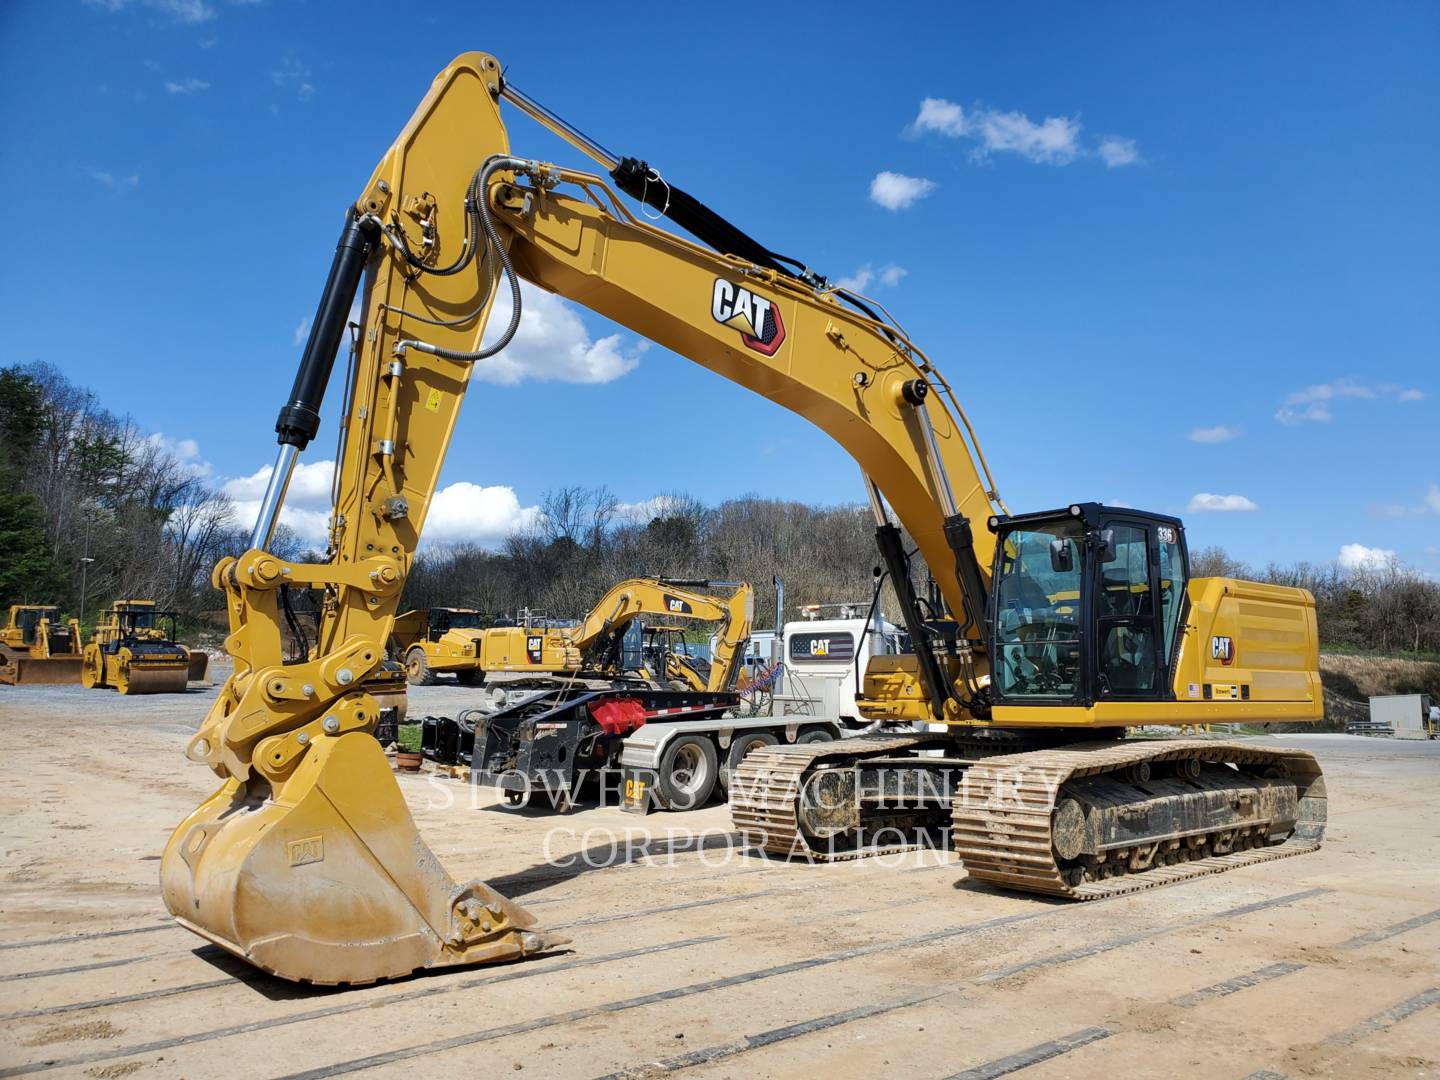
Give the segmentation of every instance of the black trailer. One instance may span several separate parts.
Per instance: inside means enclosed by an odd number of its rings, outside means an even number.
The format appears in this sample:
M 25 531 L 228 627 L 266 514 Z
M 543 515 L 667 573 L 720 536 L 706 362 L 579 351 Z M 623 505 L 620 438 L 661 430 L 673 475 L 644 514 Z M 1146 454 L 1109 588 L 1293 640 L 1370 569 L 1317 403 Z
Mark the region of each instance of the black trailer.
M 740 693 L 663 690 L 640 687 L 598 690 L 575 687 L 541 691 L 497 712 L 466 710 L 455 717 L 425 717 L 422 729 L 422 750 L 428 758 L 446 764 L 470 764 L 472 783 L 492 784 L 514 804 L 542 795 L 558 810 L 569 810 L 582 787 L 599 782 L 603 801 L 620 803 L 620 756 L 626 735 L 655 720 L 693 722 L 710 728 L 739 705 Z M 709 798 L 717 778 L 713 769 L 710 775 L 698 774 L 690 778 L 698 806 Z

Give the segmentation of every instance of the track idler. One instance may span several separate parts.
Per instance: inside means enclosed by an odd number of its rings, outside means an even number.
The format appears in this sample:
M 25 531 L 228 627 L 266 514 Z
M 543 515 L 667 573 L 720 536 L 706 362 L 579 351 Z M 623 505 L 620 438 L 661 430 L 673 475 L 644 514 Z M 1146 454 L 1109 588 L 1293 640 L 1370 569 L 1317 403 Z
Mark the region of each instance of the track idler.
M 537 930 L 534 916 L 479 880 L 458 888 L 420 836 L 382 749 L 366 730 L 302 739 L 302 750 L 284 738 L 265 739 L 256 748 L 256 761 L 294 752 L 299 760 L 278 780 L 252 768 L 247 780 L 230 779 L 176 829 L 166 847 L 160 868 L 165 905 L 182 925 L 257 966 L 282 978 L 321 984 L 367 983 L 430 968 L 510 960 L 552 948 L 568 940 Z

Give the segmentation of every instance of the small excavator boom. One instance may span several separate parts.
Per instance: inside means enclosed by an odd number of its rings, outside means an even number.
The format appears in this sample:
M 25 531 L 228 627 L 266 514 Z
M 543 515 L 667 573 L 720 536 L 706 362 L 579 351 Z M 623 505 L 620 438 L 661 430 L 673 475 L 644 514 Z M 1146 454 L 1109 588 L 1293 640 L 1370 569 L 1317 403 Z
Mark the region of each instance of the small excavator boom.
M 692 689 L 717 691 L 731 688 L 737 676 L 753 620 L 754 594 L 748 582 L 635 578 L 614 585 L 573 628 L 528 625 L 486 628 L 476 639 L 476 667 L 486 674 L 581 676 L 625 676 L 623 646 L 626 633 L 636 621 L 652 616 L 720 624 L 710 673 L 705 683 Z M 724 591 L 722 596 L 698 590 Z

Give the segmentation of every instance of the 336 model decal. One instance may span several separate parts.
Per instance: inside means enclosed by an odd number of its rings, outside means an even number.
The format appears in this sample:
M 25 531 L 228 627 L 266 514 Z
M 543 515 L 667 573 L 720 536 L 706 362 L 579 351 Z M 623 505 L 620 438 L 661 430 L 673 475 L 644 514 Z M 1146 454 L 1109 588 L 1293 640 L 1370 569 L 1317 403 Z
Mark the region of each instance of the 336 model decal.
M 733 282 L 721 278 L 715 280 L 712 298 L 712 315 L 716 321 L 739 331 L 746 347 L 767 356 L 773 356 L 784 340 L 786 331 L 778 308 L 767 298 L 760 296 Z

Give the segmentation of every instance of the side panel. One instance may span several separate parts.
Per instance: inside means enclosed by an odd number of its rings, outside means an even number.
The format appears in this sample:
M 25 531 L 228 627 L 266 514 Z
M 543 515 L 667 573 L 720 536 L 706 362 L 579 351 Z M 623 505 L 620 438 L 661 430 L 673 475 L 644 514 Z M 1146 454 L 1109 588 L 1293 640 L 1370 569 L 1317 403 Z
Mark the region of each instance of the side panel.
M 1219 578 L 1204 578 L 1191 581 L 1188 588 L 1189 605 L 1174 686 L 1176 700 L 1243 700 L 1279 703 L 1309 703 L 1317 720 L 1324 710 L 1319 670 L 1319 646 L 1314 597 L 1306 590 Z

